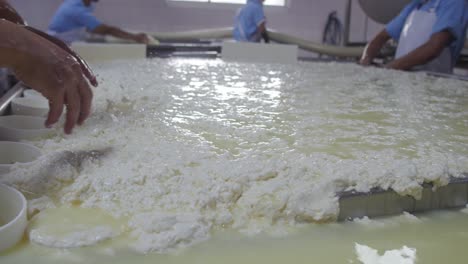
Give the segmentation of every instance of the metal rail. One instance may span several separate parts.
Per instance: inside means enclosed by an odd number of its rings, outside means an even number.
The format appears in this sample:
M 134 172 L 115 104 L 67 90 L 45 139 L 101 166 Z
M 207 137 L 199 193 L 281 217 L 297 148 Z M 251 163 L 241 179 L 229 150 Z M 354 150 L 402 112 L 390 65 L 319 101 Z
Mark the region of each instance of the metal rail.
M 0 98 L 0 115 L 4 115 L 8 112 L 11 101 L 15 98 L 21 95 L 25 88 L 24 89 L 24 84 L 21 82 L 19 82 L 7 91 L 7 93 Z
M 347 191 L 338 193 L 340 212 L 339 211 L 338 221 L 344 221 L 355 218 L 360 218 L 366 216 L 370 218 L 397 215 L 404 212 L 413 213 L 420 213 L 437 210 L 457 209 L 465 207 L 468 202 L 468 174 L 464 174 L 462 178 L 451 178 L 448 185 L 438 187 L 431 183 L 425 183 L 421 186 L 422 190 L 421 199 L 416 199 L 410 195 L 402 196 L 392 190 L 384 190 L 380 188 L 375 188 L 368 192 Z

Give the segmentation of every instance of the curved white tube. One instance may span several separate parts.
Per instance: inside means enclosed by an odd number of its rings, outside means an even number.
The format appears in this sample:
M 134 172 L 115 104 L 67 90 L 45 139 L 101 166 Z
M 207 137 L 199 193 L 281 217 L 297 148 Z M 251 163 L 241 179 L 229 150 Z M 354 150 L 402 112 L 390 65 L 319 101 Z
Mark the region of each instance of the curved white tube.
M 338 57 L 360 57 L 363 51 L 364 47 L 345 47 L 326 45 L 318 43 L 297 37 L 282 33 L 273 31 L 269 31 L 270 40 L 285 44 L 293 44 L 304 50 L 320 54 Z M 158 40 L 167 41 L 182 41 L 202 39 L 219 39 L 232 38 L 232 28 L 215 28 L 213 29 L 195 30 L 179 32 L 161 32 L 147 33 L 151 36 Z M 110 42 L 115 42 L 116 40 L 109 38 L 105 38 Z
M 214 29 L 195 30 L 180 32 L 167 32 L 149 33 L 150 35 L 159 40 L 172 41 L 188 40 L 201 39 L 217 39 L 232 38 L 232 28 L 216 28 Z
M 339 57 L 360 57 L 363 51 L 363 47 L 344 47 L 325 45 L 303 39 L 282 33 L 273 31 L 269 31 L 269 35 L 271 40 L 281 43 L 298 45 L 301 49 L 321 54 Z M 197 30 L 184 32 L 162 33 L 152 33 L 151 35 L 160 40 L 179 40 L 202 39 L 210 39 L 232 38 L 232 28 L 221 28 L 217 29 Z
M 338 57 L 360 57 L 363 52 L 364 47 L 346 47 L 326 45 L 310 41 L 300 38 L 277 32 L 273 32 L 269 31 L 270 39 L 280 43 L 297 45 L 304 50 L 326 55 Z

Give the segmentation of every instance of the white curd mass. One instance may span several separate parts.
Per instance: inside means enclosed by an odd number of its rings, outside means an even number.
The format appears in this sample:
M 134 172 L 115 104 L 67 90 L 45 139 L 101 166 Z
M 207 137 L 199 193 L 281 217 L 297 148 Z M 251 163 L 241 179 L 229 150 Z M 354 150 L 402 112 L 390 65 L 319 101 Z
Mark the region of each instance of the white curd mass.
M 39 221 L 28 235 L 33 242 L 50 246 L 65 245 L 70 247 L 91 245 L 124 234 L 130 237 L 129 247 L 139 252 L 166 252 L 187 247 L 210 238 L 214 231 L 232 229 L 247 234 L 271 233 L 285 234 L 289 228 L 302 223 L 334 221 L 338 214 L 338 199 L 334 193 L 343 190 L 367 191 L 374 187 L 391 188 L 402 194 L 419 195 L 421 182 L 430 181 L 442 185 L 447 183 L 450 176 L 459 177 L 468 170 L 468 86 L 466 82 L 430 77 L 422 73 L 407 73 L 335 63 L 299 63 L 295 65 L 249 64 L 226 63 L 219 60 L 156 60 L 124 61 L 99 65 L 96 69 L 101 85 L 95 89 L 94 112 L 84 126 L 77 128 L 71 136 L 58 135 L 35 143 L 45 155 L 33 165 L 19 165 L 2 180 L 14 185 L 28 195 L 31 209 L 39 218 L 55 207 L 95 208 L 124 225 L 116 229 L 99 222 L 88 225 L 85 229 L 73 228 L 57 233 Z M 405 263 L 411 263 L 413 250 L 409 248 L 388 252 L 381 256 L 365 246 L 355 246 L 364 263 L 388 263 L 385 259 L 406 258 Z M 81 152 L 86 154 L 61 159 L 64 151 Z M 105 155 L 86 155 L 87 151 L 106 149 Z M 379 261 L 366 262 L 369 256 Z

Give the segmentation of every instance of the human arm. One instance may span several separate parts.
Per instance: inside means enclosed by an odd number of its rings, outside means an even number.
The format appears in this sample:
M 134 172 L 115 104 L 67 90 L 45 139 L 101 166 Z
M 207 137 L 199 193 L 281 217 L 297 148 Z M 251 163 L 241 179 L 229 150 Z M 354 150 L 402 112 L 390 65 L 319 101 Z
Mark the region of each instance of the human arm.
M 16 24 L 25 25 L 26 25 L 26 22 L 11 5 L 5 0 L 0 0 L 0 18 L 2 18 L 10 21 Z
M 359 63 L 366 66 L 371 65 L 373 60 L 379 53 L 382 48 L 385 44 L 391 37 L 385 29 L 379 33 L 375 36 L 373 40 L 372 39 L 365 48 L 362 55 Z
M 437 19 L 432 29 L 432 34 L 429 40 L 421 46 L 408 54 L 390 63 L 387 67 L 403 70 L 409 70 L 414 66 L 426 64 L 440 55 L 443 50 L 448 47 L 451 47 L 452 56 L 455 60 L 457 54 L 461 49 L 462 43 L 465 36 L 465 15 L 468 4 L 463 0 L 451 0 L 449 1 L 441 1 L 439 6 L 436 11 Z
M 48 34 L 34 28 L 27 26 L 26 25 L 26 29 L 40 36 L 53 43 L 74 57 L 79 64 L 83 72 L 83 73 L 89 81 L 94 87 L 98 87 L 98 83 L 96 77 L 87 63 L 84 59 L 83 59 L 75 52 L 65 43 L 61 40 L 52 36 L 48 35 Z
M 148 44 L 150 40 L 149 39 L 147 35 L 143 33 L 134 34 L 129 32 L 127 32 L 116 27 L 110 26 L 103 24 L 102 24 L 90 31 L 93 33 L 103 35 L 110 35 L 118 38 L 130 40 L 134 41 L 138 43 Z
M 250 6 L 250 8 L 246 7 L 247 9 L 246 11 L 248 15 L 248 24 L 253 25 L 255 25 L 255 31 L 251 32 L 251 31 L 247 34 L 253 34 L 249 36 L 249 41 L 260 42 L 262 38 L 267 42 L 269 41 L 269 37 L 266 30 L 266 19 L 263 8 L 262 6 L 257 5 L 255 6 Z
M 108 35 L 123 39 L 134 41 L 140 43 L 148 44 L 150 41 L 148 36 L 142 33 L 136 34 L 131 33 L 123 30 L 117 27 L 111 26 L 103 23 L 98 19 L 94 15 L 91 10 L 84 8 L 75 11 L 72 16 L 73 20 L 83 27 L 84 27 L 90 32 L 95 34 L 104 35 Z
M 387 24 L 385 28 L 376 35 L 369 43 L 365 48 L 361 57 L 359 63 L 366 66 L 371 65 L 374 58 L 378 55 L 380 51 L 387 41 L 391 39 L 398 40 L 402 31 L 407 18 L 415 7 L 418 1 L 413 1 L 408 5 L 391 21 Z
M 270 38 L 268 32 L 265 30 L 262 35 L 262 37 L 265 43 L 270 43 Z
M 85 78 L 81 67 L 77 60 L 63 49 L 21 26 L 5 20 L 0 20 L 0 67 L 6 67 L 12 69 L 19 80 L 23 81 L 28 86 L 42 93 L 49 101 L 50 108 L 45 125 L 49 127 L 58 121 L 65 106 L 67 111 L 65 125 L 64 129 L 67 134 L 71 133 L 75 125 L 83 123 L 90 113 L 92 97 L 92 91 Z
M 268 33 L 266 29 L 266 23 L 264 22 L 262 22 L 258 28 L 259 29 L 257 29 L 260 34 L 265 42 L 265 43 L 269 43 L 270 41 L 270 39 Z
M 5 19 L 13 23 L 23 26 L 30 31 L 50 41 L 64 50 L 73 56 L 80 64 L 83 72 L 88 79 L 92 85 L 96 87 L 98 84 L 96 78 L 91 69 L 83 59 L 77 54 L 69 48 L 67 44 L 66 44 L 60 40 L 45 33 L 32 27 L 28 26 L 26 22 L 12 6 L 5 0 L 0 0 L 0 19 Z
M 409 70 L 413 67 L 419 65 L 423 65 L 438 57 L 447 46 L 452 42 L 453 38 L 452 34 L 447 31 L 444 31 L 433 34 L 431 37 L 426 43 L 406 55 L 387 64 L 386 67 L 388 68 L 400 70 Z

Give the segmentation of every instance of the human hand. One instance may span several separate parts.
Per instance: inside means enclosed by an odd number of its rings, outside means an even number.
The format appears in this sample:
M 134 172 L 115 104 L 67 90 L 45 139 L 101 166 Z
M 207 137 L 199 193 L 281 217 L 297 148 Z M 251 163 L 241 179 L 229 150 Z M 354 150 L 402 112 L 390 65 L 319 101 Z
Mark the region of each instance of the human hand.
M 68 53 L 75 58 L 75 59 L 80 65 L 83 73 L 91 84 L 95 87 L 97 87 L 98 83 L 96 77 L 87 63 L 77 54 L 65 43 L 59 39 L 49 35 L 43 32 L 32 27 L 26 26 L 25 28 L 34 33 L 40 36 L 53 43 Z
M 64 50 L 74 57 L 80 64 L 83 72 L 93 86 L 97 87 L 98 84 L 95 76 L 90 68 L 84 60 L 77 54 L 69 48 L 67 44 L 62 41 L 43 32 L 27 25 L 26 21 L 21 17 L 18 13 L 8 2 L 4 0 L 0 0 L 0 18 L 5 19 L 15 24 L 23 26 L 30 31 L 50 41 Z
M 65 134 L 70 134 L 77 123 L 81 125 L 89 115 L 91 110 L 92 91 L 86 79 L 82 66 L 75 57 L 60 47 L 40 36 L 24 28 L 18 27 L 15 31 L 15 35 L 21 39 L 20 45 L 13 69 L 18 79 L 22 81 L 28 86 L 42 93 L 49 101 L 50 108 L 45 125 L 49 127 L 58 121 L 63 111 L 64 107 L 66 108 L 66 119 L 64 128 Z

